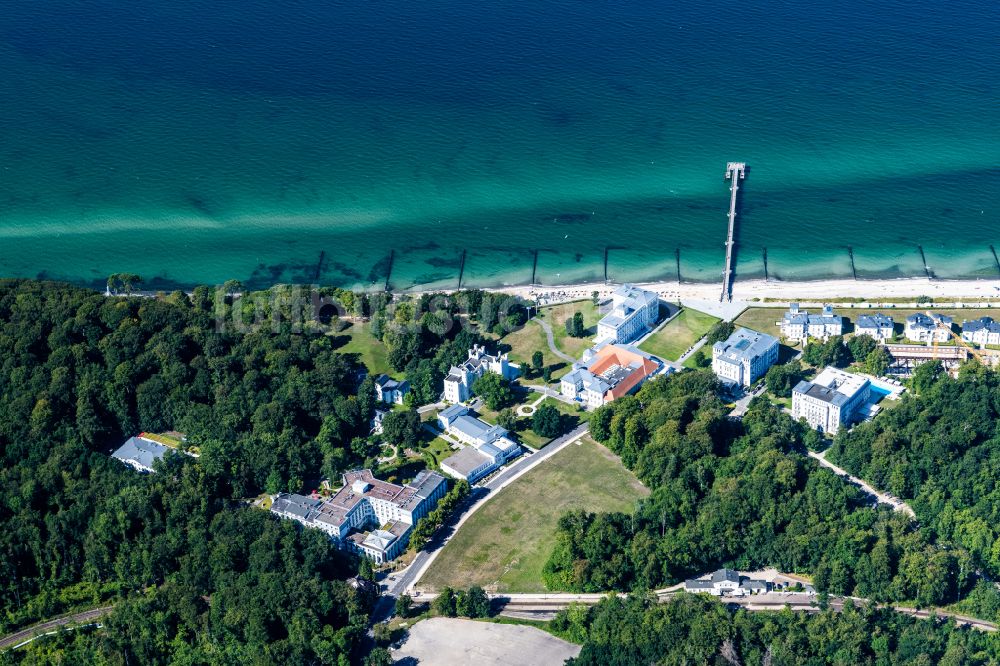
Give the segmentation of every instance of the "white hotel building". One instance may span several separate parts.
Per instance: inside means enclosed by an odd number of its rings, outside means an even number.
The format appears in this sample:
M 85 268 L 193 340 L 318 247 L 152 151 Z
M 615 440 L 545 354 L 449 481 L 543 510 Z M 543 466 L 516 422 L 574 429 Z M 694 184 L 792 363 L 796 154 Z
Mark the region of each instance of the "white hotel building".
M 778 340 L 772 336 L 741 327 L 737 329 L 726 341 L 714 343 L 712 351 L 712 371 L 723 381 L 734 383 L 747 388 L 762 375 L 777 361 L 779 345 Z
M 812 381 L 801 381 L 793 388 L 792 403 L 792 414 L 795 419 L 805 418 L 811 427 L 825 433 L 834 434 L 843 426 L 849 425 L 855 418 L 858 412 L 869 400 L 871 385 L 867 378 L 828 366 Z
M 625 284 L 617 288 L 612 294 L 612 305 L 611 312 L 602 318 L 598 324 L 596 341 L 617 344 L 624 344 L 637 338 L 654 326 L 659 316 L 659 297 L 657 293 L 644 290 L 629 284 Z
M 296 520 L 307 527 L 319 529 L 327 534 L 340 547 L 347 547 L 378 563 L 389 561 L 402 553 L 414 524 L 432 510 L 447 490 L 447 479 L 436 472 L 422 471 L 407 485 L 401 486 L 376 479 L 369 469 L 346 472 L 343 477 L 344 487 L 331 498 L 319 499 L 296 494 L 281 493 L 274 499 L 270 511 L 280 517 Z

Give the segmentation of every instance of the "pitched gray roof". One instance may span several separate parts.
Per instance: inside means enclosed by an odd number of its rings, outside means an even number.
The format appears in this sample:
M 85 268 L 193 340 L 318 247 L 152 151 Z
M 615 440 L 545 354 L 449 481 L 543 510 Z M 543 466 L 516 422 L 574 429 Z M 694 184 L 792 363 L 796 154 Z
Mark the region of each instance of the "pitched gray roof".
M 131 437 L 111 455 L 122 462 L 134 461 L 142 467 L 151 468 L 155 460 L 161 459 L 170 449 L 164 445 L 148 440 L 137 437 Z

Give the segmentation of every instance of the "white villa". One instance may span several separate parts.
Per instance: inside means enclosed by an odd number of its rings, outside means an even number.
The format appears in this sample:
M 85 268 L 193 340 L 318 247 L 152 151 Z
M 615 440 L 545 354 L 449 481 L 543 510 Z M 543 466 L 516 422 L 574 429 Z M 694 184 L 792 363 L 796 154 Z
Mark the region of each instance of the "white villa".
M 812 381 L 801 381 L 793 388 L 792 405 L 792 414 L 794 419 L 805 418 L 810 426 L 824 433 L 835 434 L 842 425 L 849 425 L 856 417 L 859 411 L 869 401 L 871 385 L 867 378 L 828 366 Z
M 387 562 L 402 553 L 414 524 L 432 510 L 447 490 L 447 480 L 438 473 L 425 470 L 420 472 L 411 483 L 401 486 L 376 479 L 369 469 L 346 472 L 343 476 L 344 487 L 331 498 L 323 500 L 296 494 L 281 493 L 274 499 L 270 511 L 280 517 L 296 520 L 307 527 L 323 530 L 339 547 L 346 547 L 378 563 Z
M 825 340 L 832 336 L 843 335 L 843 317 L 834 314 L 831 305 L 824 305 L 820 314 L 810 314 L 800 308 L 798 303 L 791 303 L 789 310 L 777 324 L 783 337 L 790 340 L 807 340 L 811 338 Z
M 510 363 L 507 354 L 490 355 L 486 353 L 485 347 L 476 345 L 468 353 L 468 359 L 460 365 L 451 367 L 448 374 L 444 380 L 444 399 L 449 402 L 456 403 L 464 402 L 472 396 L 472 386 L 474 382 L 488 372 L 498 374 L 509 380 L 515 379 L 520 373 L 519 365 Z
M 1000 345 L 1000 323 L 995 321 L 990 317 L 982 317 L 982 318 L 970 321 L 966 321 L 962 323 L 962 328 L 961 339 L 979 345 Z
M 397 381 L 385 374 L 381 374 L 375 380 L 375 386 L 376 396 L 379 401 L 388 404 L 403 404 L 410 387 L 408 381 Z
M 713 572 L 709 578 L 691 579 L 685 580 L 684 585 L 685 592 L 696 593 L 706 593 L 716 596 L 745 596 L 766 593 L 771 589 L 771 584 L 766 581 L 754 579 L 740 575 L 737 571 L 729 569 L 721 569 Z
M 948 342 L 951 337 L 951 327 L 954 320 L 950 317 L 933 313 L 915 313 L 906 318 L 904 334 L 907 339 L 918 342 Z
M 712 349 L 712 371 L 723 381 L 733 383 L 743 387 L 748 387 L 761 376 L 777 361 L 779 344 L 777 339 L 769 335 L 740 327 L 724 342 L 716 342 Z
M 609 342 L 615 344 L 623 344 L 634 340 L 655 325 L 659 315 L 659 297 L 657 293 L 641 289 L 630 284 L 623 284 L 612 293 L 612 305 L 611 312 L 604 316 L 598 323 L 596 341 L 601 342 Z
M 441 469 L 453 477 L 466 480 L 472 483 L 487 475 L 521 454 L 521 448 L 509 435 L 509 431 L 499 426 L 489 424 L 470 415 L 467 407 L 457 404 L 440 411 L 438 418 L 439 425 L 450 435 L 467 446 L 441 462 Z
M 885 341 L 893 337 L 894 329 L 894 320 L 890 317 L 881 313 L 867 315 L 859 315 L 855 328 L 855 333 L 859 335 L 868 335 L 878 341 Z

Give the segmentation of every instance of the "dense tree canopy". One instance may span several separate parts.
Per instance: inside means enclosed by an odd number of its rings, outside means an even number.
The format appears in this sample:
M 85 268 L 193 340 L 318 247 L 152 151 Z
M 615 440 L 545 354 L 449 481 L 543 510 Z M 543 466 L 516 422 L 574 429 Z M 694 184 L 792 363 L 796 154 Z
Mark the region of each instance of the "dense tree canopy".
M 32 621 L 80 600 L 80 590 L 90 590 L 96 602 L 110 594 L 124 597 L 100 634 L 79 633 L 93 662 L 156 664 L 174 661 L 237 663 L 262 659 L 272 663 L 336 663 L 350 656 L 367 618 L 354 590 L 339 582 L 353 571 L 322 534 L 300 530 L 236 500 L 265 490 L 301 489 L 305 477 L 344 468 L 355 460 L 349 444 L 357 434 L 367 434 L 370 402 L 357 396 L 360 367 L 349 357 L 336 353 L 328 335 L 292 319 L 280 292 L 244 296 L 233 305 L 204 288 L 163 298 L 118 298 L 57 284 L 5 280 L 0 283 L 0 463 L 0 630 Z M 201 458 L 169 453 L 156 474 L 142 476 L 106 455 L 130 434 L 167 428 L 185 431 Z
M 728 419 L 712 374 L 695 370 L 649 382 L 637 393 L 596 410 L 590 422 L 592 434 L 617 454 L 653 492 L 632 514 L 572 512 L 560 519 L 557 544 L 543 571 L 549 588 L 584 591 L 647 589 L 665 586 L 724 565 L 751 570 L 768 566 L 814 574 L 818 589 L 881 600 L 912 599 L 927 606 L 953 602 L 976 585 L 970 553 L 887 507 L 872 508 L 865 495 L 804 455 L 804 428 L 765 400 L 755 399 L 741 423 Z
M 840 666 L 928 666 L 935 664 L 952 666 L 996 663 L 1000 656 L 996 641 L 987 633 L 946 623 L 915 619 L 890 611 L 848 603 L 843 612 L 795 613 L 788 611 L 765 613 L 727 610 L 719 601 L 698 595 L 683 595 L 662 605 L 638 596 L 605 599 L 593 608 L 575 606 L 561 612 L 552 623 L 555 630 L 584 645 L 579 656 L 566 662 L 571 666 L 646 666 L 650 664 L 710 664 L 716 666 L 734 666 L 740 664 L 771 664 L 787 666 L 817 666 L 825 664 Z
M 938 533 L 941 538 L 960 544 L 971 553 L 974 567 L 986 570 L 993 579 L 1000 575 L 1000 529 L 996 519 L 1000 501 L 1000 376 L 975 363 L 966 364 L 957 380 L 950 378 L 931 363 L 919 367 L 929 369 L 914 377 L 921 390 L 919 397 L 904 396 L 901 404 L 885 411 L 877 418 L 838 435 L 829 454 L 830 458 L 859 476 L 909 501 L 921 522 Z

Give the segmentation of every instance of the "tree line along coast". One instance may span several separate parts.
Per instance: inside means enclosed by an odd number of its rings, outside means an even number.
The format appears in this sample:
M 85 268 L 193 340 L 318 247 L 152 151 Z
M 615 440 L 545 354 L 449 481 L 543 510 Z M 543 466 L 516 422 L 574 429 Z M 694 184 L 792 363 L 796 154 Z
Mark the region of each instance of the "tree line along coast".
M 0 593 L 3 633 L 83 606 L 114 603 L 101 628 L 56 635 L 0 655 L 0 663 L 41 663 L 58 659 L 110 663 L 226 662 L 231 663 L 379 663 L 388 653 L 375 649 L 367 628 L 375 599 L 364 579 L 376 577 L 370 563 L 336 547 L 325 534 L 276 519 L 251 505 L 265 494 L 306 491 L 350 468 L 370 468 L 383 477 L 403 483 L 434 464 L 418 407 L 438 402 L 446 373 L 480 343 L 494 349 L 534 327 L 532 302 L 475 291 L 403 299 L 330 290 L 323 295 L 338 302 L 337 314 L 299 322 L 276 291 L 218 295 L 209 288 L 148 298 L 112 297 L 59 283 L 0 281 L 0 444 L 2 467 Z M 837 465 L 912 502 L 917 520 L 869 503 L 864 494 L 806 457 L 810 431 L 765 397 L 753 401 L 742 420 L 732 420 L 721 385 L 707 370 L 690 369 L 659 377 L 588 414 L 591 432 L 653 491 L 629 513 L 569 512 L 558 521 L 557 540 L 542 574 L 550 590 L 625 591 L 636 597 L 563 612 L 546 628 L 584 646 L 577 663 L 647 663 L 652 655 L 686 654 L 721 663 L 802 663 L 810 655 L 827 663 L 986 663 L 999 658 L 994 637 L 947 623 L 916 620 L 881 610 L 778 614 L 765 631 L 763 617 L 688 595 L 667 604 L 650 604 L 641 593 L 722 566 L 769 566 L 810 575 L 823 603 L 827 595 L 853 595 L 874 601 L 954 608 L 985 619 L 997 619 L 1000 607 L 993 580 L 1000 573 L 991 516 L 997 474 L 992 464 L 1000 380 L 973 358 L 952 377 L 929 363 L 894 410 L 836 434 L 828 455 Z M 107 455 L 130 434 L 181 431 L 199 456 L 166 455 L 153 474 L 138 474 Z M 419 417 L 391 417 L 389 438 L 372 435 L 380 373 L 409 381 L 411 398 L 391 411 Z M 565 370 L 540 341 L 518 347 L 530 383 Z M 470 589 L 450 604 L 417 612 L 483 615 L 481 591 Z M 520 395 L 486 387 L 499 411 L 514 407 Z M 267 312 L 266 325 L 238 327 L 231 322 L 254 311 Z M 643 641 L 628 637 L 627 625 L 650 626 Z M 420 547 L 446 519 L 442 518 L 415 541 Z M 555 432 L 548 416 L 537 424 L 539 431 Z

